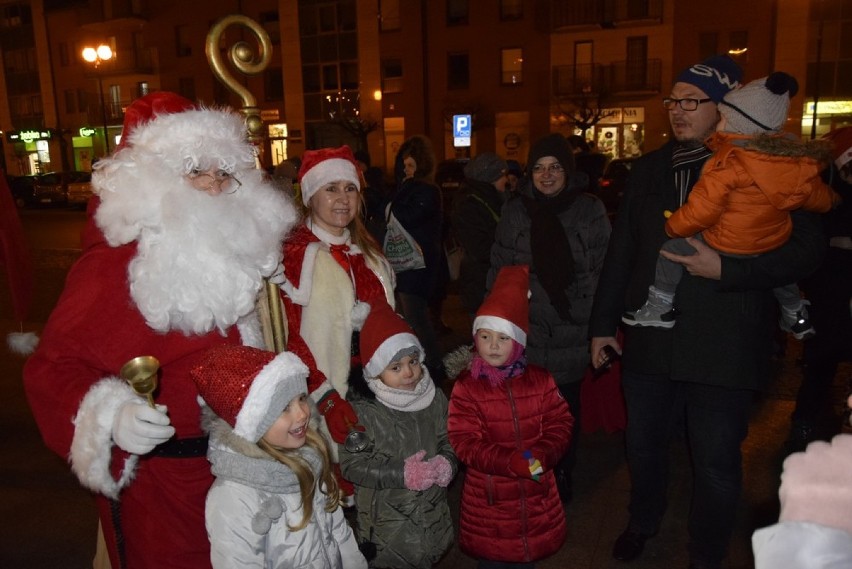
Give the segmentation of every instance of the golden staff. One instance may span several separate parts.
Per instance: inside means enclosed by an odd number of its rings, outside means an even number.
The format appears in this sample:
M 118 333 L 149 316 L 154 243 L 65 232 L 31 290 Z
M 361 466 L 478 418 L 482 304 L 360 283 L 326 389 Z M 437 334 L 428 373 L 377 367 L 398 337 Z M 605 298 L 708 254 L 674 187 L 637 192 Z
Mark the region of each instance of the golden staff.
M 263 123 L 254 95 L 232 75 L 231 70 L 227 67 L 219 45 L 226 28 L 235 25 L 248 28 L 254 35 L 259 47 L 259 54 L 256 61 L 255 52 L 251 45 L 244 41 L 237 41 L 227 52 L 231 65 L 244 75 L 256 75 L 262 72 L 269 64 L 272 52 L 271 42 L 267 33 L 257 22 L 243 15 L 229 15 L 221 19 L 211 27 L 206 39 L 205 50 L 208 61 L 215 76 L 220 81 L 242 100 L 243 106 L 240 110 L 245 119 L 248 140 L 256 147 L 256 166 L 260 168 L 259 146 L 263 138 Z M 267 280 L 265 286 L 271 329 L 271 348 L 276 352 L 283 352 L 286 343 L 283 314 L 277 285 L 271 283 Z

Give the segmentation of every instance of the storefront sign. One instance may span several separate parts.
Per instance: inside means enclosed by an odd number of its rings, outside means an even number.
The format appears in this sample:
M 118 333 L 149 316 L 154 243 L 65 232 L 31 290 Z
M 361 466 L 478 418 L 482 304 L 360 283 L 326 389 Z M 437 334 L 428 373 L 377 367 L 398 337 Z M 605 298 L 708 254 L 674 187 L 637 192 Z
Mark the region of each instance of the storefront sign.
M 81 137 L 91 137 L 96 131 L 96 130 L 90 127 L 82 127 L 79 129 L 79 133 Z
M 629 107 L 627 108 L 623 108 L 622 113 L 624 123 L 644 123 L 644 107 Z
M 828 115 L 843 115 L 852 114 L 852 100 L 828 101 L 821 101 L 818 102 L 817 108 L 818 114 L 823 116 Z M 808 116 L 813 115 L 814 101 L 806 101 L 804 108 L 804 114 Z
M 602 117 L 599 122 L 599 124 L 620 124 L 622 121 L 622 108 L 609 108 L 607 109 L 602 109 Z
M 52 138 L 50 130 L 27 130 L 23 131 L 11 131 L 7 133 L 7 141 L 11 143 L 18 142 L 22 142 L 29 143 L 38 140 L 48 140 Z

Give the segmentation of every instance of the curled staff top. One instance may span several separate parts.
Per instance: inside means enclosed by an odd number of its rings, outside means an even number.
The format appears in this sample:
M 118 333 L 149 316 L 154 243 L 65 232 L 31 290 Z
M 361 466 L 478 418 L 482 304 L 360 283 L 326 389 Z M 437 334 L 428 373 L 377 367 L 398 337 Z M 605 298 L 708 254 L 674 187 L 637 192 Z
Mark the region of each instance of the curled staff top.
M 250 139 L 259 136 L 262 130 L 262 122 L 255 97 L 234 75 L 226 62 L 220 47 L 221 39 L 226 29 L 231 26 L 242 26 L 249 29 L 256 38 L 258 45 L 257 54 L 249 43 L 241 40 L 233 44 L 227 51 L 231 66 L 243 75 L 256 75 L 265 70 L 271 59 L 272 50 L 270 38 L 267 33 L 257 22 L 243 15 L 230 15 L 222 18 L 211 27 L 206 39 L 205 50 L 211 68 L 215 76 L 234 93 L 241 98 L 243 105 L 241 111 L 245 116 Z

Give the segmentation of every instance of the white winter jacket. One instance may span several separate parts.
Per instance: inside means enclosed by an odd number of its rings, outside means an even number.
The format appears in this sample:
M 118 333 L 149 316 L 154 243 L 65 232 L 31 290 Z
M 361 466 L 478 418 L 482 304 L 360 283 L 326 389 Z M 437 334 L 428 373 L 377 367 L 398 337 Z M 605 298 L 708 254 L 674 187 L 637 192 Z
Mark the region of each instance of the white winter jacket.
M 312 518 L 304 529 L 292 532 L 288 526 L 298 526 L 303 516 L 298 482 L 290 469 L 267 455 L 256 446 L 234 435 L 228 424 L 218 418 L 211 432 L 211 445 L 208 457 L 217 478 L 206 497 L 206 526 L 211 545 L 211 559 L 214 569 L 300 569 L 367 569 L 368 565 L 358 548 L 356 540 L 339 507 L 333 512 L 325 512 L 326 494 L 315 491 Z M 317 472 L 321 462 L 314 450 L 304 446 L 300 454 Z

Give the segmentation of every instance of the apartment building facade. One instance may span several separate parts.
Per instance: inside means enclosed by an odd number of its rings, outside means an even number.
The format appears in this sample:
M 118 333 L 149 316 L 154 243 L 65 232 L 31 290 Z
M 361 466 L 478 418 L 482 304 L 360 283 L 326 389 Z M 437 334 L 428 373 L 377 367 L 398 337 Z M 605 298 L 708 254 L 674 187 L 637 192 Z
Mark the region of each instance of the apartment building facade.
M 748 80 L 782 68 L 799 77 L 803 87 L 794 104 L 788 131 L 807 136 L 811 127 L 818 136 L 852 117 L 852 0 L 755 0 L 749 3 L 719 0 L 711 6 L 670 0 L 186 0 L 0 0 L 0 128 L 3 132 L 2 166 L 11 174 L 87 169 L 119 141 L 124 110 L 134 98 L 155 90 L 171 90 L 208 105 L 242 106 L 241 99 L 221 85 L 207 63 L 205 44 L 210 28 L 227 14 L 245 14 L 270 35 L 273 53 L 267 69 L 254 77 L 234 71 L 235 80 L 255 96 L 264 121 L 263 164 L 270 167 L 307 149 L 344 143 L 368 149 L 375 164 L 391 172 L 396 151 L 404 139 L 417 133 L 430 136 L 439 159 L 473 155 L 486 150 L 524 162 L 531 141 L 549 132 L 582 133 L 610 156 L 635 156 L 659 146 L 669 137 L 667 117 L 660 103 L 678 70 L 713 53 L 730 52 L 743 66 Z M 239 40 L 256 45 L 250 30 L 233 25 L 224 31 L 217 45 L 223 53 Z M 471 115 L 470 147 L 454 145 L 452 116 Z M 94 65 L 81 59 L 82 48 L 108 45 L 115 56 Z

